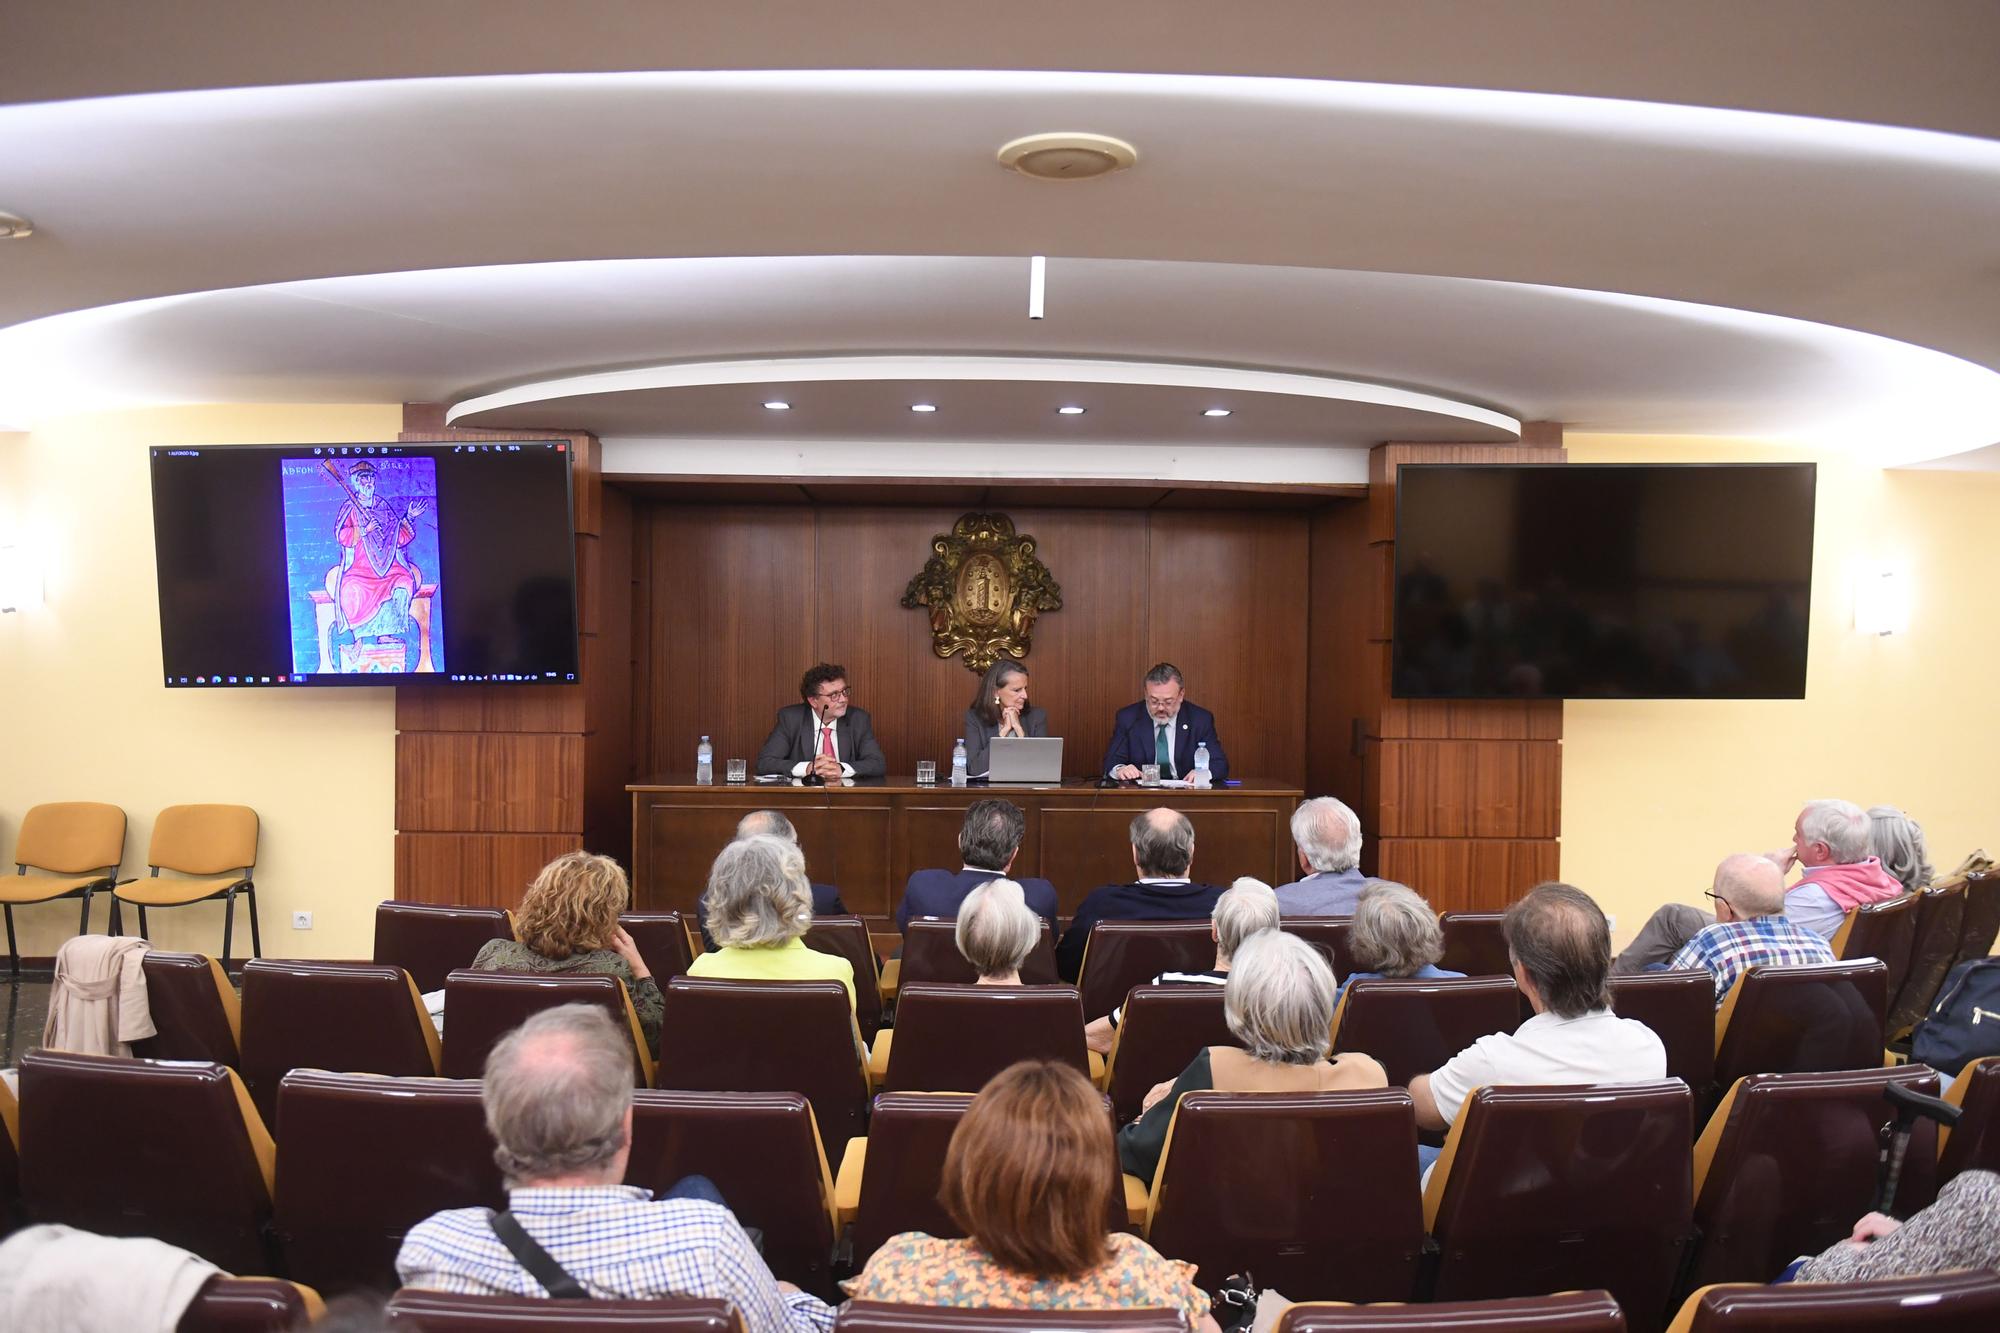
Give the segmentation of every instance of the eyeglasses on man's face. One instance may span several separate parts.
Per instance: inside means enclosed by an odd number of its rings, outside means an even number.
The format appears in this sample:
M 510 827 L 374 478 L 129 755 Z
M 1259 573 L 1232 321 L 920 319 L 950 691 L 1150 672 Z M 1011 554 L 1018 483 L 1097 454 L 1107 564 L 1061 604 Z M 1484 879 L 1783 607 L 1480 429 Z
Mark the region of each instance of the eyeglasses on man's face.
M 848 697 L 849 691 L 845 686 L 837 689 L 820 691 L 815 697 L 821 700 L 830 702 Z

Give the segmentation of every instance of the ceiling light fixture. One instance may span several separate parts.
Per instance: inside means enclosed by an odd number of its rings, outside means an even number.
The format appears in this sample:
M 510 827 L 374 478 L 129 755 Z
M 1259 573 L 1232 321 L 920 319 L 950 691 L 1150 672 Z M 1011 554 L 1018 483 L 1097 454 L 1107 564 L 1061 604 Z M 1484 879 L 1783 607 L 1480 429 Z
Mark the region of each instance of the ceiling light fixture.
M 1024 175 L 1044 180 L 1076 180 L 1100 177 L 1131 167 L 1137 160 L 1136 148 L 1124 140 L 1092 133 L 1062 132 L 1029 135 L 1010 141 L 998 150 L 997 157 L 1001 164 Z
M 764 402 L 762 405 L 765 409 L 775 411 L 782 411 L 789 410 L 791 405 L 787 402 L 782 400 L 770 400 Z
M 1028 315 L 1031 320 L 1041 320 L 1044 316 L 1045 291 L 1046 283 L 1046 256 L 1036 255 L 1031 257 L 1030 264 Z
M 1062 415 L 1081 415 L 1085 413 L 1086 407 L 1075 405 L 1066 405 L 1058 408 L 1058 413 Z
M 1204 410 L 1203 414 L 1205 417 L 1216 418 L 1228 417 L 1232 414 L 1231 410 L 1226 408 L 1212 407 Z
M 933 413 L 937 411 L 937 407 L 933 404 L 925 403 L 917 403 L 911 405 L 910 411 L 921 413 Z

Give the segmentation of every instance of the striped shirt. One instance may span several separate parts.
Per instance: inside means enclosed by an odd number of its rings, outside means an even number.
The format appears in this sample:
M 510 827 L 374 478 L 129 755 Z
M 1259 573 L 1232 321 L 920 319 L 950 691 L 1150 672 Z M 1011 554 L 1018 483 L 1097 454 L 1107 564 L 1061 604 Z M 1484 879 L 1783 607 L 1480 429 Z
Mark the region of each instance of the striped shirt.
M 1146 984 L 1163 985 L 1202 984 L 1220 986 L 1225 984 L 1229 974 L 1224 971 L 1208 970 L 1200 972 L 1167 971 L 1157 975 Z M 1115 1028 L 1121 1023 L 1123 1006 L 1119 1005 L 1109 1015 L 1110 1024 Z
M 832 1308 L 807 1293 L 783 1293 L 731 1212 L 715 1203 L 683 1199 L 655 1201 L 647 1190 L 628 1186 L 511 1189 L 509 1209 L 527 1233 L 595 1297 L 637 1299 L 676 1296 L 724 1299 L 739 1311 L 749 1333 L 829 1333 L 835 1320 Z M 545 1288 L 523 1269 L 493 1231 L 482 1208 L 441 1211 L 410 1230 L 397 1257 L 398 1274 L 405 1286 L 456 1293 L 546 1296 Z
M 1836 961 L 1826 940 L 1781 914 L 1716 923 L 1704 928 L 1680 949 L 1668 964 L 1669 970 L 1702 969 L 1713 973 L 1716 1004 L 1719 1008 L 1729 990 L 1743 973 L 1753 966 L 1829 963 Z

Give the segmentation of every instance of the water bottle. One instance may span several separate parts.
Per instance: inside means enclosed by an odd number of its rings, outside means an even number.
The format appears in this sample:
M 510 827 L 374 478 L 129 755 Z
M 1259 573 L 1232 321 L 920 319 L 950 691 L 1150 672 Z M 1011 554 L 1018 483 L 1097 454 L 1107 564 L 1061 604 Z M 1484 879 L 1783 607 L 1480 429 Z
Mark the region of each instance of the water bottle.
M 713 780 L 713 748 L 708 735 L 702 735 L 697 751 L 696 783 L 702 785 L 711 785 Z
M 967 752 L 964 740 L 960 738 L 955 740 L 952 756 L 952 766 L 949 785 L 961 787 L 967 785 Z
M 1212 784 L 1209 752 L 1204 742 L 1196 746 L 1194 757 L 1193 785 L 1198 788 L 1209 788 Z

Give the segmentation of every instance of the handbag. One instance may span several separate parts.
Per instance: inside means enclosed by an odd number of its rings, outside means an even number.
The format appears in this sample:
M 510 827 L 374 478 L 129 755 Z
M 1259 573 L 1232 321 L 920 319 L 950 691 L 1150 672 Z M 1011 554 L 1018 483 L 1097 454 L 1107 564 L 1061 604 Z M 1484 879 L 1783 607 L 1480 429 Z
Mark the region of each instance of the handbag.
M 1948 1077 L 1956 1077 L 1969 1062 L 1987 1056 L 2000 1055 L 2000 957 L 1968 960 L 1952 969 L 1930 1014 L 1913 1029 L 1910 1060 L 1932 1067 Z

